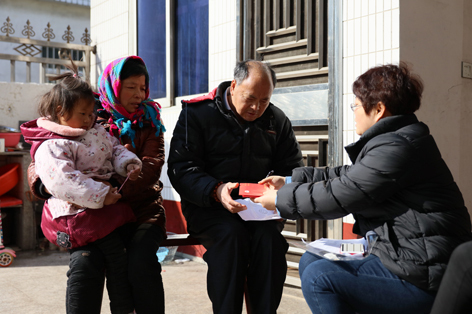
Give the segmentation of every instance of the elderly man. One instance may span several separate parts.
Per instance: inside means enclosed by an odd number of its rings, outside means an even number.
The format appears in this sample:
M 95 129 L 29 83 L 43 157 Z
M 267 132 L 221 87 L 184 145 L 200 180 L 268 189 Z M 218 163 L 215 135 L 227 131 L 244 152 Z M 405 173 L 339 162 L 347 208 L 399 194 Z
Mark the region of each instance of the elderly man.
M 282 111 L 269 102 L 276 83 L 275 73 L 267 64 L 250 60 L 237 63 L 232 81 L 222 83 L 208 95 L 183 102 L 183 108 L 173 134 L 168 162 L 168 174 L 173 186 L 181 196 L 183 213 L 187 221 L 188 232 L 202 243 L 207 250 L 203 258 L 208 263 L 207 286 L 214 313 L 241 313 L 245 280 L 251 309 L 256 313 L 276 313 L 281 297 L 286 274 L 286 261 L 285 256 L 288 246 L 282 235 L 283 221 L 243 221 L 237 213 L 247 208 L 233 199 L 240 198 L 237 192 L 239 183 L 255 183 L 264 178 L 271 171 L 279 175 L 290 175 L 292 169 L 302 165 L 302 156 L 289 120 Z

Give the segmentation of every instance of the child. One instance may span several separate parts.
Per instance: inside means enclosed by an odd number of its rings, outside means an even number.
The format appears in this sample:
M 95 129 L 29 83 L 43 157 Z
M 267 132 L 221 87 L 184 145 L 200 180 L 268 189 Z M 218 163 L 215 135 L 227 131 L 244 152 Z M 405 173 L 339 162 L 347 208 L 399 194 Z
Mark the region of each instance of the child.
M 131 292 L 127 276 L 127 258 L 123 240 L 115 229 L 128 222 L 135 220 L 131 208 L 123 202 L 117 202 L 121 197 L 113 183 L 109 180 L 115 172 L 134 181 L 140 176 L 142 163 L 138 157 L 124 147 L 99 124 L 95 123 L 94 107 L 95 101 L 93 92 L 89 84 L 81 80 L 77 73 L 77 67 L 72 61 L 72 66 L 67 67 L 73 71 L 55 77 L 54 80 L 62 80 L 43 96 L 39 105 L 40 118 L 23 124 L 21 129 L 26 141 L 32 144 L 31 155 L 35 163 L 35 170 L 48 192 L 52 195 L 44 205 L 41 226 L 46 237 L 52 242 L 69 249 L 72 255 L 75 248 L 90 244 L 98 246 L 105 257 L 107 284 L 110 300 L 111 313 L 132 313 L 134 309 Z M 68 309 L 68 314 L 75 309 Z

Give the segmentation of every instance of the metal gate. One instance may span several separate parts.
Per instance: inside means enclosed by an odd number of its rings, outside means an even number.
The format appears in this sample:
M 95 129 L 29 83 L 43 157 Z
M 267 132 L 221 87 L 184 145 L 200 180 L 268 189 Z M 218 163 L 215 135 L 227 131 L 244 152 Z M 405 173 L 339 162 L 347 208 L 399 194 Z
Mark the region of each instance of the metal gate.
M 27 38 L 10 36 L 16 32 L 8 16 L 0 30 L 0 32 L 6 35 L 0 35 L 0 42 L 12 43 L 11 53 L 17 52 L 13 54 L 0 53 L 0 59 L 6 60 L 10 60 L 10 82 L 16 82 L 15 74 L 16 62 L 26 62 L 26 82 L 31 83 L 31 63 L 37 63 L 40 65 L 39 70 L 39 83 L 49 83 L 49 77 L 59 74 L 62 66 L 70 63 L 69 56 L 71 57 L 82 72 L 86 81 L 90 82 L 91 58 L 91 52 L 96 53 L 96 46 L 90 46 L 91 40 L 87 28 L 81 38 L 82 45 L 69 43 L 75 39 L 69 25 L 61 38 L 67 43 L 54 42 L 50 40 L 57 38 L 49 22 L 41 36 L 47 40 L 42 40 L 30 39 L 36 34 L 28 19 L 21 34 Z M 14 44 L 19 45 L 13 48 Z M 41 57 L 36 56 L 41 54 Z

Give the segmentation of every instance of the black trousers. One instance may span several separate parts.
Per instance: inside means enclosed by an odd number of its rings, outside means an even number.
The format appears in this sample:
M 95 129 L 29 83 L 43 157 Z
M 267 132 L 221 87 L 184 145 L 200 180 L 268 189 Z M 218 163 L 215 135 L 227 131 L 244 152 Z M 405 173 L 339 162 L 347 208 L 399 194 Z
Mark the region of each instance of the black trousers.
M 441 283 L 432 309 L 431 314 L 455 314 L 470 313 L 472 310 L 472 241 L 461 244 L 454 250 Z
M 164 313 L 164 293 L 161 274 L 161 267 L 157 259 L 156 253 L 163 238 L 163 232 L 158 226 L 147 224 L 127 224 L 117 230 L 126 247 L 127 257 L 127 278 L 130 286 L 133 306 L 130 310 L 115 305 L 116 298 L 110 293 L 115 291 L 111 284 L 106 263 L 106 256 L 102 250 L 104 243 L 93 243 L 70 251 L 70 262 L 67 274 L 66 310 L 68 314 L 99 314 L 101 309 L 105 272 L 107 273 L 107 287 L 110 297 L 110 307 L 112 313 L 131 313 L 134 307 L 137 313 Z M 116 305 L 121 305 L 122 301 L 118 299 Z
M 96 261 L 88 257 L 100 255 L 100 268 L 106 270 L 107 286 L 110 302 L 110 309 L 112 313 L 123 314 L 131 313 L 134 309 L 130 286 L 128 282 L 127 269 L 127 257 L 124 242 L 117 230 L 105 237 L 94 242 L 86 246 L 74 249 L 70 251 L 70 268 L 68 272 L 68 283 L 66 301 L 67 313 L 85 313 L 88 309 L 88 305 L 82 297 L 82 293 L 87 294 L 89 293 L 87 285 L 81 284 L 92 279 L 86 272 L 75 272 L 74 270 L 87 268 Z M 100 302 L 92 302 L 94 306 L 101 306 L 101 301 L 103 286 L 103 271 L 96 272 L 94 269 L 93 276 L 98 275 L 97 285 L 96 289 L 99 290 Z
M 225 210 L 205 209 L 198 209 L 186 214 L 188 232 L 202 243 L 207 250 L 203 257 L 208 264 L 207 283 L 207 290 L 212 303 L 214 313 L 225 314 L 238 313 L 242 312 L 244 285 L 247 280 L 249 302 L 254 313 L 260 314 L 267 313 L 275 313 L 281 300 L 287 268 L 285 255 L 289 246 L 281 234 L 284 224 L 279 221 L 243 221 L 238 214 L 232 214 Z

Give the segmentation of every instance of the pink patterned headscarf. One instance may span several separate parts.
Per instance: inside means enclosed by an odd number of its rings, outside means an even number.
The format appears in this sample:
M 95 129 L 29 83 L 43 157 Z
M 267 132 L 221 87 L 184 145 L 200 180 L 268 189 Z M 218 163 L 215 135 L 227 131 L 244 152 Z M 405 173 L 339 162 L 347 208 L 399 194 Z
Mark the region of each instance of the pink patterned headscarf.
M 156 102 L 149 98 L 149 83 L 146 84 L 145 100 L 141 103 L 136 111 L 132 113 L 128 113 L 120 103 L 118 98 L 121 90 L 122 84 L 120 76 L 123 66 L 128 60 L 133 59 L 140 61 L 145 66 L 144 60 L 137 56 L 130 56 L 115 60 L 108 65 L 100 76 L 98 85 L 99 89 L 99 97 L 103 110 L 107 111 L 110 115 L 109 124 L 110 122 L 110 133 L 113 134 L 113 130 L 118 130 L 119 136 L 126 135 L 130 137 L 132 141 L 133 147 L 135 147 L 134 140 L 135 136 L 135 132 L 132 128 L 132 124 L 143 128 L 143 121 L 149 121 L 157 128 L 156 137 L 161 131 L 165 133 L 165 127 L 161 124 L 160 116 L 161 106 Z

